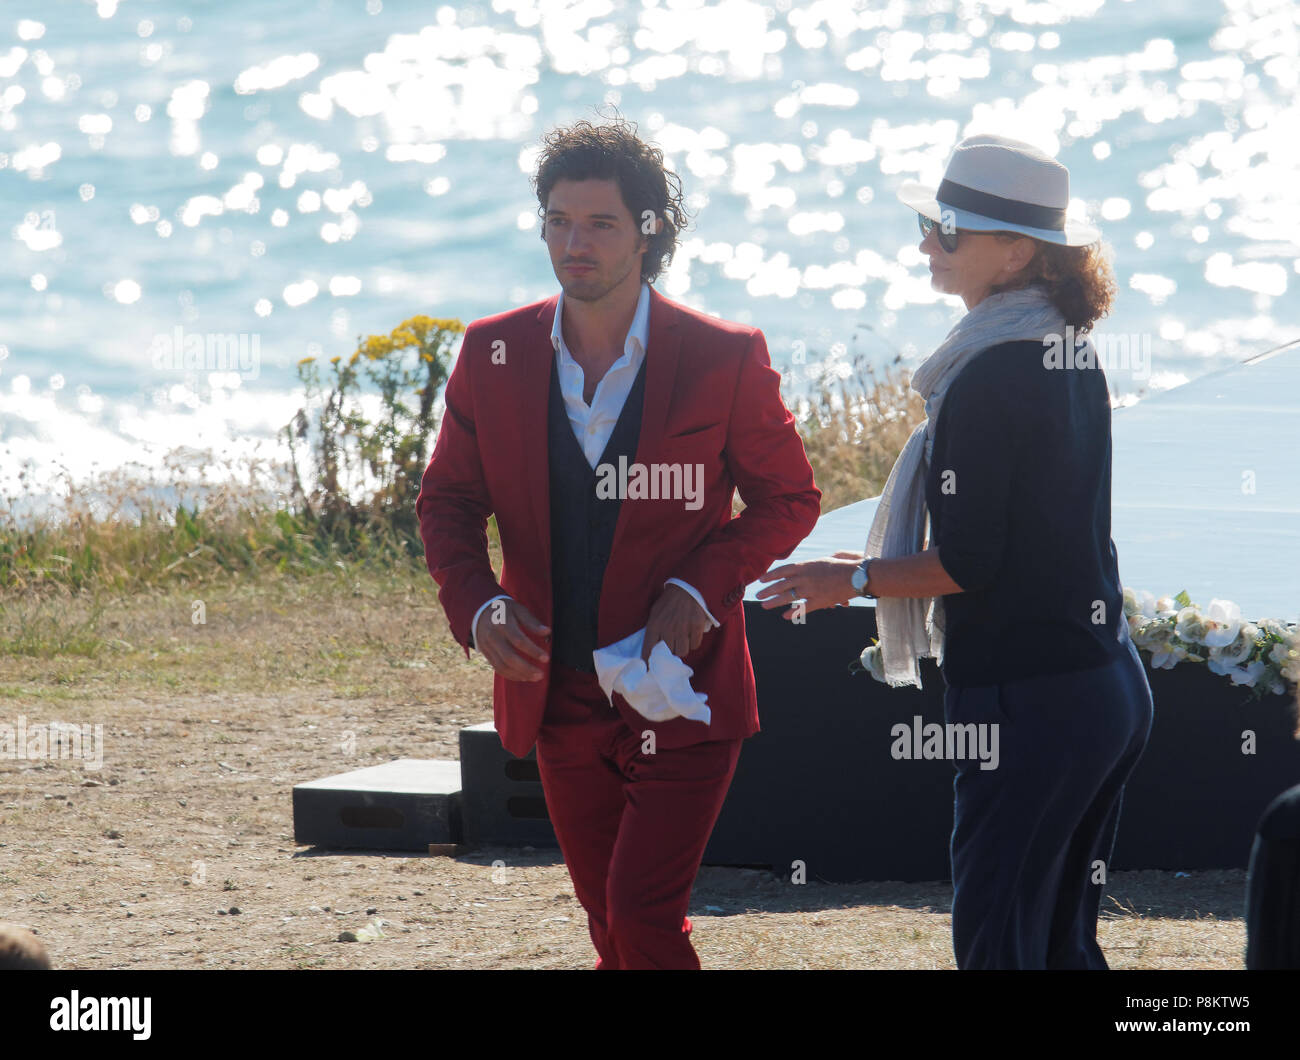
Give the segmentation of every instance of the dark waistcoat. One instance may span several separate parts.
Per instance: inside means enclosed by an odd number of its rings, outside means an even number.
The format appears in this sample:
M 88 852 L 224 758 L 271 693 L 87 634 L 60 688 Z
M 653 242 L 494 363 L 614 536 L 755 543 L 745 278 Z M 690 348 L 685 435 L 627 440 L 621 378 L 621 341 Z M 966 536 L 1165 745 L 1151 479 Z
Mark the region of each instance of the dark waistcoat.
M 555 359 L 551 360 L 548 419 L 550 518 L 553 606 L 551 659 L 591 674 L 595 672 L 592 656 L 597 647 L 597 625 L 603 576 L 611 549 L 621 503 L 620 497 L 597 497 L 597 474 L 587 461 L 567 416 Z M 612 465 L 616 482 L 620 455 L 633 464 L 641 428 L 647 359 L 643 359 L 616 425 L 598 463 Z

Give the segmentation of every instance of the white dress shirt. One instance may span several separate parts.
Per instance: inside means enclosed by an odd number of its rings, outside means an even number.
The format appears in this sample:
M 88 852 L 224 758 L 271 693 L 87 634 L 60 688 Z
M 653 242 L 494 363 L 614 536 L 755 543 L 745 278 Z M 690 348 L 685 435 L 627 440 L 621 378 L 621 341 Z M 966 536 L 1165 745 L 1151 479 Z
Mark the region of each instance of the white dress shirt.
M 576 439 L 594 471 L 612 434 L 644 359 L 648 337 L 650 292 L 649 285 L 643 281 L 633 320 L 626 337 L 623 354 L 606 372 L 598 383 L 589 407 L 583 396 L 585 380 L 584 370 L 571 355 L 562 335 L 564 292 L 560 290 L 551 335 L 564 405 Z M 708 610 L 700 593 L 693 586 L 671 577 L 665 584 L 675 584 L 687 591 L 697 602 L 714 627 L 720 625 Z M 494 600 L 510 598 L 505 593 L 487 600 L 475 614 L 471 624 L 471 635 L 477 647 L 477 638 L 473 635 L 479 616 Z

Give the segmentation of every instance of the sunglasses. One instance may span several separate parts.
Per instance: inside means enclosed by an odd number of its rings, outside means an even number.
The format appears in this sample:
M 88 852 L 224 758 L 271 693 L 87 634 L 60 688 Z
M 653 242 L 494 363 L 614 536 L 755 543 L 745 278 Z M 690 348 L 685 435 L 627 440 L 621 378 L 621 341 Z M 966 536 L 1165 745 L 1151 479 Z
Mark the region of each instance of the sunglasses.
M 957 250 L 959 230 L 946 231 L 943 225 L 925 216 L 918 213 L 918 222 L 923 238 L 928 236 L 932 230 L 937 230 L 939 244 L 946 253 L 953 253 Z

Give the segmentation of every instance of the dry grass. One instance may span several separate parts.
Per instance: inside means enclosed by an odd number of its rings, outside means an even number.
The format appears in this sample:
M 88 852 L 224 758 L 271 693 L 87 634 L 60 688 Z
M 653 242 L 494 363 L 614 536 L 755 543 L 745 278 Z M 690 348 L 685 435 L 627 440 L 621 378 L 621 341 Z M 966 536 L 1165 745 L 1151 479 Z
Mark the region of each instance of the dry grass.
M 455 758 L 459 728 L 491 718 L 491 671 L 477 655 L 468 661 L 452 641 L 428 575 L 351 580 L 333 576 L 207 587 L 208 625 L 190 624 L 190 592 L 134 594 L 104 605 L 99 622 L 107 647 L 96 657 L 0 655 L 0 721 L 103 723 L 107 748 L 102 771 L 81 771 L 75 762 L 0 762 L 0 917 L 36 927 L 57 967 L 292 967 L 587 968 L 594 962 L 582 912 L 556 851 L 496 848 L 453 859 L 318 852 L 293 843 L 290 790 L 299 781 L 402 757 Z M 791 884 L 764 870 L 705 867 L 692 894 L 693 940 L 707 968 L 951 968 L 950 884 L 944 883 Z M 1244 873 L 1115 873 L 1099 935 L 1113 968 L 1242 968 Z M 337 935 L 380 917 L 386 937 L 369 943 L 339 943 Z M 508 866 L 504 881 L 495 883 L 491 863 L 499 857 Z M 85 603 L 61 602 L 78 622 Z M 348 732 L 355 734 L 355 754 L 341 750 Z
M 925 419 L 924 400 L 910 388 L 910 373 L 889 369 L 880 374 L 864 369 L 858 361 L 843 380 L 822 383 L 799 429 L 817 482 L 822 491 L 822 512 L 827 512 L 862 499 L 879 495 L 897 458 L 915 426 Z
M 397 531 L 386 514 L 368 516 L 364 507 L 342 525 L 335 521 L 328 531 L 293 502 L 296 481 L 290 471 L 261 458 L 236 465 L 209 451 L 177 450 L 157 472 L 134 465 L 99 473 L 84 482 L 62 473 L 59 497 L 40 514 L 26 514 L 27 498 L 10 495 L 0 507 L 0 607 L 12 612 L 14 601 L 146 592 L 283 577 L 310 577 L 323 572 L 423 570 L 419 537 Z M 822 494 L 823 512 L 879 493 L 907 436 L 924 417 L 923 401 L 908 386 L 908 375 L 890 370 L 881 377 L 857 367 L 848 378 L 821 385 L 798 427 Z M 8 652 L 91 654 L 104 646 L 96 638 L 99 616 L 92 602 L 80 626 L 53 625 L 48 615 L 10 614 Z M 495 521 L 489 521 L 489 539 L 496 543 Z M 742 510 L 744 501 L 737 495 L 732 511 Z
M 272 481 L 253 472 L 237 486 L 208 481 L 201 461 L 176 464 L 171 507 L 158 505 L 157 484 L 121 473 L 69 491 L 61 518 L 31 529 L 0 521 L 0 722 L 103 724 L 104 769 L 82 771 L 74 761 L 0 761 L 0 917 L 37 928 L 56 967 L 292 967 L 588 968 L 594 961 L 581 909 L 555 850 L 489 849 L 455 858 L 336 854 L 297 847 L 292 840 L 291 788 L 297 782 L 402 757 L 456 758 L 460 727 L 491 719 L 492 673 L 479 655 L 467 660 L 452 639 L 423 562 L 404 543 L 379 531 L 322 539 L 286 508 Z M 949 884 L 792 885 L 764 870 L 704 867 L 692 896 L 693 941 L 707 968 L 952 968 Z M 1244 951 L 1243 872 L 1117 874 L 1111 880 L 1099 935 L 1113 968 L 1240 968 Z M 860 372 L 833 390 L 823 388 L 801 433 L 823 495 L 823 512 L 879 492 L 903 442 L 925 413 L 903 376 L 865 377 Z M 386 937 L 364 943 L 340 943 L 337 936 L 379 918 Z M 500 883 L 490 867 L 499 857 L 509 867 Z M 493 565 L 501 561 L 491 527 Z

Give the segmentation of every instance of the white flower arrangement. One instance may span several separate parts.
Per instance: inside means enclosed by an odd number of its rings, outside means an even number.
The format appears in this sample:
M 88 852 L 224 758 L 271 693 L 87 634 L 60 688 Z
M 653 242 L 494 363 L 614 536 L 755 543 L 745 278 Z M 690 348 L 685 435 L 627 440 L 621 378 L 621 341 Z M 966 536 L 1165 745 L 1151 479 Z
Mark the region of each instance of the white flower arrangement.
M 1213 599 L 1204 611 L 1190 601 L 1185 591 L 1174 597 L 1155 598 L 1150 592 L 1123 589 L 1124 612 L 1135 647 L 1150 655 L 1151 668 L 1171 669 L 1181 661 L 1204 663 L 1212 673 L 1229 677 L 1234 684 L 1253 688 L 1252 700 L 1267 692 L 1295 695 L 1300 681 L 1300 626 L 1267 618 L 1255 623 L 1243 620 L 1239 606 L 1226 600 Z M 863 650 L 859 659 L 860 667 L 881 683 L 885 680 L 879 640 L 873 637 L 872 644 Z
M 871 674 L 876 680 L 885 683 L 884 668 L 880 645 L 878 638 L 872 638 L 872 644 L 863 650 L 859 660 L 861 667 Z M 857 667 L 851 666 L 850 671 L 857 671 Z
M 1212 672 L 1255 690 L 1254 699 L 1268 691 L 1277 694 L 1294 694 L 1300 681 L 1300 627 L 1268 618 L 1255 623 L 1243 620 L 1239 606 L 1227 600 L 1213 599 L 1204 611 L 1190 601 L 1185 591 L 1174 597 L 1154 598 L 1151 593 L 1124 588 L 1124 611 L 1136 648 L 1149 653 L 1152 668 L 1172 669 L 1180 661 L 1203 662 Z

